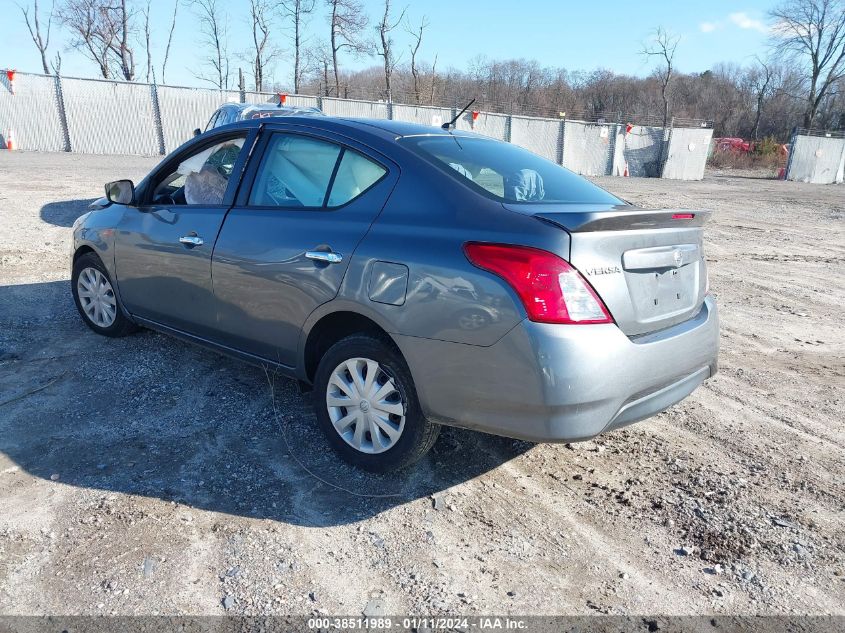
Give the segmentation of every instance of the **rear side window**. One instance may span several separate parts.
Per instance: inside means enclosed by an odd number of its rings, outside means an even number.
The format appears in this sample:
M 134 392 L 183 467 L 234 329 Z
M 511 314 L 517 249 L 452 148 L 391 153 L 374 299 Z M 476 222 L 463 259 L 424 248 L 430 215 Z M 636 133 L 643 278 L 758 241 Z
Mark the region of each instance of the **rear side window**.
M 360 154 L 347 148 L 343 154 L 332 186 L 328 201 L 328 206 L 333 207 L 345 204 L 360 195 L 384 176 L 386 172 L 385 168 Z
M 323 206 L 334 169 L 341 152 L 341 147 L 332 143 L 325 142 L 302 136 L 276 134 L 271 139 L 264 156 L 249 198 L 249 206 L 319 207 Z
M 571 203 L 624 204 L 621 200 L 585 179 L 548 160 L 510 143 L 478 138 L 447 135 L 404 137 L 400 142 L 470 188 L 502 202 L 513 203 Z
M 379 180 L 387 172 L 382 166 L 358 153 L 333 143 L 293 134 L 274 134 L 267 147 L 254 182 L 248 202 L 249 206 L 267 206 L 313 208 L 341 206 L 356 198 Z

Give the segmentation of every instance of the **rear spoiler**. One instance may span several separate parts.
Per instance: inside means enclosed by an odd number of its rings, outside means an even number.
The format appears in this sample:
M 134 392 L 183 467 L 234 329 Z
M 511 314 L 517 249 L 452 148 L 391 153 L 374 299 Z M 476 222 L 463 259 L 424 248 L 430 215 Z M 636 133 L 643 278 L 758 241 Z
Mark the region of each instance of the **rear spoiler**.
M 585 232 L 673 228 L 684 228 L 700 226 L 709 220 L 712 212 L 703 210 L 671 209 L 645 210 L 640 209 L 628 210 L 614 208 L 600 211 L 549 212 L 537 213 L 534 217 L 563 228 L 569 232 Z

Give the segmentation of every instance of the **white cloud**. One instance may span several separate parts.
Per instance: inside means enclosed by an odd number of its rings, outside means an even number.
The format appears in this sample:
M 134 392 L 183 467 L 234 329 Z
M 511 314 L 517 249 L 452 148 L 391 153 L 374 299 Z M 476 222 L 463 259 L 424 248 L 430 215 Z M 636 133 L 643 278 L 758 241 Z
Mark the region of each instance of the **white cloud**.
M 706 33 L 710 33 L 720 28 L 722 26 L 716 22 L 702 22 L 699 26 L 701 32 Z
M 727 17 L 732 23 L 742 29 L 750 30 L 754 30 L 765 33 L 769 30 L 763 22 L 759 20 L 751 18 L 746 12 L 736 12 L 731 14 Z

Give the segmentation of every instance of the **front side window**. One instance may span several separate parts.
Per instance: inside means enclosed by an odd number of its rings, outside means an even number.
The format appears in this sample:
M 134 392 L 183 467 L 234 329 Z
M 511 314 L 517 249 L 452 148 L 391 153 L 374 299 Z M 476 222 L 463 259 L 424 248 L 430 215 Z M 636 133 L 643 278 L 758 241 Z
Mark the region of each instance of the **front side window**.
M 550 161 L 513 144 L 486 139 L 447 135 L 404 137 L 402 143 L 464 184 L 490 197 L 509 203 L 571 203 L 624 204 L 621 200 L 585 179 Z
M 381 178 L 387 172 L 382 166 L 358 153 L 333 143 L 293 134 L 275 134 L 270 141 L 259 168 L 248 202 L 249 206 L 261 206 L 307 208 L 335 207 L 343 205 L 359 196 Z
M 197 205 L 210 206 L 223 204 L 230 177 L 245 141 L 245 137 L 237 137 L 205 148 L 182 160 L 175 170 L 160 180 L 153 191 L 152 204 L 179 205 Z

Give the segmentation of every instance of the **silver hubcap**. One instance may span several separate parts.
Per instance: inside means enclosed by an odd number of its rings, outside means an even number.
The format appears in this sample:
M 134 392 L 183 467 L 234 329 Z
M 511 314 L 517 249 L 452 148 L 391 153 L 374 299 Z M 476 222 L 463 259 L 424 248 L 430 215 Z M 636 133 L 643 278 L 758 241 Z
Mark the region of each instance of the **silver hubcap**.
M 393 378 L 375 361 L 363 358 L 354 358 L 343 362 L 332 372 L 326 395 L 326 403 L 329 415 L 336 431 L 350 446 L 363 453 L 376 454 L 390 449 L 399 439 L 405 426 L 405 404 Z
M 110 326 L 114 323 L 117 313 L 117 304 L 113 289 L 107 277 L 95 268 L 89 267 L 82 270 L 77 281 L 77 293 L 83 310 L 88 319 L 96 325 L 105 328 Z

